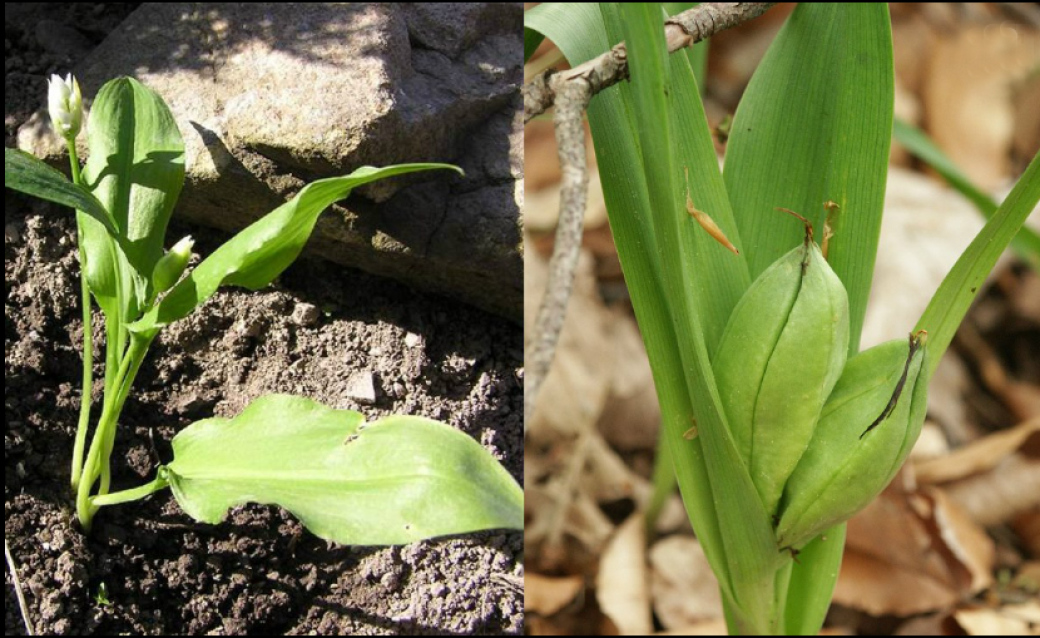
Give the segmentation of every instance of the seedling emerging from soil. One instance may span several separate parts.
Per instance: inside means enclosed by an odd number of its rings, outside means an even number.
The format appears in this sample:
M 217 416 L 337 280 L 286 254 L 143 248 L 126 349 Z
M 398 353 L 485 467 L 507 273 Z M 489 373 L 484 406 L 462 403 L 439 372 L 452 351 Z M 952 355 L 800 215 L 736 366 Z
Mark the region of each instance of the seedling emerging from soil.
M 113 79 L 98 91 L 86 133 L 91 156 L 81 170 L 74 145 L 83 120 L 81 91 L 75 79 L 52 76 L 48 104 L 55 130 L 65 139 L 70 155 L 72 181 L 26 152 L 5 148 L 5 186 L 76 209 L 84 324 L 83 399 L 73 455 L 71 479 L 79 520 L 86 531 L 100 507 L 132 502 L 169 486 L 184 511 L 201 522 L 219 523 L 231 507 L 248 502 L 278 505 L 292 512 L 317 536 L 343 544 L 388 545 L 487 529 L 523 529 L 523 494 L 519 485 L 494 458 L 473 439 L 444 424 L 417 417 L 394 416 L 367 423 L 362 413 L 331 409 L 305 398 L 277 395 L 259 398 L 234 419 L 207 419 L 190 425 L 173 439 L 174 461 L 159 468 L 154 482 L 112 494 L 110 463 L 119 417 L 149 347 L 163 327 L 190 314 L 225 284 L 256 290 L 268 284 L 296 260 L 323 210 L 364 184 L 406 173 L 437 169 L 462 170 L 447 164 L 406 164 L 381 168 L 363 167 L 346 176 L 318 180 L 304 187 L 294 198 L 240 232 L 185 275 L 193 244 L 187 237 L 167 252 L 162 251 L 166 227 L 184 181 L 184 145 L 174 118 L 161 97 L 132 78 Z M 88 447 L 93 376 L 91 298 L 105 314 L 106 358 L 103 407 Z

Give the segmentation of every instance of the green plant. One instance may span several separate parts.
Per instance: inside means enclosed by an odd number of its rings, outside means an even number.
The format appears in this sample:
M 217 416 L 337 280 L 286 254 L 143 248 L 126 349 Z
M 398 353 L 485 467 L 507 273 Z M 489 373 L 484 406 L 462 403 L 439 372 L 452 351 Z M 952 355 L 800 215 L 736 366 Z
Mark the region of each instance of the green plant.
M 731 124 L 723 172 L 719 167 L 691 62 L 682 52 L 669 53 L 676 30 L 657 3 L 602 4 L 546 3 L 526 12 L 525 55 L 530 56 L 544 35 L 556 42 L 573 69 L 535 80 L 526 89 L 533 118 L 555 93 L 557 131 L 567 129 L 561 101 L 583 90 L 593 95 L 587 109 L 611 227 L 653 373 L 662 413 L 661 462 L 671 464 L 691 521 L 718 579 L 731 633 L 816 634 L 828 609 L 843 551 L 846 519 L 869 502 L 892 479 L 916 439 L 924 416 L 928 381 L 985 277 L 1040 200 L 1040 154 L 948 275 L 909 337 L 860 352 L 860 338 L 877 248 L 892 126 L 893 84 L 891 29 L 886 5 L 801 4 L 794 10 L 755 73 Z M 776 206 L 805 213 L 827 247 L 821 251 Z M 726 3 L 710 3 L 686 13 L 718 16 Z M 740 252 L 736 256 L 716 239 L 721 234 Z M 655 471 L 655 481 L 666 483 L 670 471 Z M 704 233 L 703 218 L 711 218 L 714 234 Z M 561 149 L 565 176 L 574 169 Z M 693 219 L 686 212 L 692 205 L 702 214 Z
M 318 180 L 304 187 L 295 197 L 240 232 L 185 274 L 193 243 L 186 237 L 164 254 L 163 243 L 166 227 L 184 181 L 184 141 L 163 98 L 132 78 L 119 78 L 104 84 L 93 103 L 87 133 L 90 157 L 81 170 L 74 145 L 83 118 L 81 92 L 75 79 L 51 78 L 49 104 L 52 120 L 69 149 L 72 181 L 24 151 L 5 149 L 5 186 L 77 209 L 84 330 L 83 395 L 73 454 L 71 479 L 79 521 L 86 530 L 100 507 L 138 500 L 168 486 L 187 514 L 211 524 L 223 520 L 229 507 L 248 502 L 282 505 L 320 537 L 345 544 L 400 544 L 426 538 L 497 528 L 523 528 L 522 490 L 503 467 L 473 439 L 443 424 L 416 417 L 394 416 L 367 423 L 361 413 L 327 408 L 305 398 L 276 395 L 260 398 L 234 419 L 208 419 L 190 425 L 173 439 L 174 461 L 158 469 L 156 480 L 129 491 L 111 492 L 111 457 L 119 418 L 150 345 L 164 327 L 191 313 L 224 285 L 256 289 L 268 285 L 298 257 L 323 210 L 364 184 L 393 176 L 433 169 L 461 170 L 446 164 L 410 164 L 381 168 L 363 167 L 346 176 Z M 96 301 L 105 318 L 104 401 L 88 447 L 93 376 L 92 299 Z

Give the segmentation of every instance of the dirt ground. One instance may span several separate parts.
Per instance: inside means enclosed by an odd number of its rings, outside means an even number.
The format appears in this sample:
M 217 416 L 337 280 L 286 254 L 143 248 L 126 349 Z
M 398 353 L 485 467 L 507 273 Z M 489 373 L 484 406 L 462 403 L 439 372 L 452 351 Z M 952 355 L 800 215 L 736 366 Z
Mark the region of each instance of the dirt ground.
M 46 634 L 395 634 L 418 635 L 520 634 L 522 626 L 523 539 L 520 533 L 486 533 L 391 548 L 355 548 L 330 545 L 305 532 L 298 522 L 278 508 L 252 506 L 236 509 L 223 526 L 198 525 L 181 512 L 168 491 L 133 505 L 103 509 L 91 537 L 83 536 L 74 525 L 68 475 L 79 398 L 81 337 L 74 225 L 69 212 L 7 193 L 5 201 L 5 536 L 19 569 L 35 631 Z M 421 415 L 445 421 L 476 438 L 522 481 L 522 329 L 497 317 L 326 262 L 303 258 L 270 288 L 259 292 L 222 290 L 192 317 L 167 329 L 152 347 L 124 413 L 113 458 L 114 484 L 118 490 L 150 480 L 158 463 L 171 460 L 170 440 L 178 430 L 203 417 L 234 415 L 255 398 L 273 392 L 305 395 L 335 407 L 356 409 L 371 417 L 396 413 Z M 60 51 L 29 18 L 5 4 L 5 139 L 9 146 L 18 125 L 44 100 L 47 74 L 68 69 L 71 57 L 98 43 L 135 5 L 58 5 L 47 14 L 53 29 L 74 27 L 82 38 L 75 52 Z M 227 236 L 206 229 L 172 224 L 169 237 L 196 236 L 195 253 L 210 254 Z M 6 571 L 5 634 L 24 634 L 10 573 Z M 374 382 L 376 401 L 365 401 L 356 391 L 357 380 Z M 95 341 L 101 341 L 100 316 L 95 315 Z

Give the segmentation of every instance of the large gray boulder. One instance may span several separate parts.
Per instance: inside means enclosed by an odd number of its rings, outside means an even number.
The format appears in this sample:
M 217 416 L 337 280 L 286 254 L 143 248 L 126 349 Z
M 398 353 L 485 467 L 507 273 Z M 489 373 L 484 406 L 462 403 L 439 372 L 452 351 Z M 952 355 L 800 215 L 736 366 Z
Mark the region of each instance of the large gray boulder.
M 176 214 L 192 221 L 229 230 L 240 229 L 293 195 L 308 180 L 347 173 L 359 166 L 428 161 L 453 162 L 466 169 L 464 179 L 443 171 L 372 185 L 322 216 L 310 249 L 329 259 L 455 297 L 521 321 L 523 292 L 521 221 L 523 170 L 523 136 L 519 90 L 522 80 L 521 3 L 433 4 L 315 4 L 174 3 L 142 5 L 74 70 L 86 94 L 92 96 L 107 79 L 131 74 L 161 94 L 169 104 L 185 137 L 188 181 Z M 41 112 L 19 130 L 19 147 L 54 159 L 62 153 Z

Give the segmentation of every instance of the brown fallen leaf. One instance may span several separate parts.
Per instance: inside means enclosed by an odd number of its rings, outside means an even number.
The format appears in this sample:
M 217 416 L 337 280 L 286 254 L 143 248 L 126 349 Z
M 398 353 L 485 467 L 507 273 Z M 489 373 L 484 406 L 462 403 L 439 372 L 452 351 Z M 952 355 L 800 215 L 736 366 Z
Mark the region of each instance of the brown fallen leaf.
M 528 425 L 528 435 L 535 441 L 553 442 L 575 436 L 594 427 L 602 412 L 612 382 L 613 356 L 612 334 L 615 318 L 605 307 L 596 292 L 592 261 L 584 251 L 579 260 L 572 294 L 552 365 L 541 387 L 534 415 Z M 546 262 L 525 245 L 525 322 L 529 327 L 534 324 L 544 291 L 548 268 Z
M 917 481 L 926 484 L 942 485 L 945 492 L 960 504 L 977 523 L 986 526 L 1009 522 L 1017 515 L 1040 507 L 1040 416 L 1008 430 L 988 435 L 942 457 L 912 462 Z
M 918 482 L 928 484 L 941 484 L 964 478 L 994 469 L 997 465 L 1011 454 L 1028 445 L 1040 448 L 1040 416 L 1008 430 L 989 435 L 958 449 L 943 457 L 914 462 L 914 474 Z
M 959 625 L 970 636 L 989 636 L 1040 635 L 1040 603 L 1033 601 L 1019 605 L 1007 605 L 997 608 L 966 608 L 954 612 L 953 617 Z
M 728 629 L 723 619 L 714 619 L 684 626 L 680 628 L 668 631 L 659 632 L 654 635 L 661 636 L 718 636 L 727 635 Z
M 991 526 L 1010 521 L 1019 513 L 1036 509 L 1040 504 L 1040 457 L 1015 454 L 1005 459 L 992 471 L 945 486 L 945 491 L 967 511 L 973 520 L 984 526 Z
M 602 611 L 616 626 L 620 635 L 647 635 L 653 632 L 648 571 L 646 561 L 646 542 L 644 514 L 637 509 L 619 528 L 604 550 L 596 579 L 596 597 Z
M 960 508 L 938 489 L 928 487 L 906 490 L 898 477 L 881 496 L 849 522 L 847 546 L 834 598 L 835 602 L 876 615 L 906 616 L 949 608 L 991 584 L 994 555 L 993 542 Z
M 651 450 L 656 447 L 660 423 L 660 410 L 652 375 L 642 339 L 634 320 L 629 316 L 619 314 L 613 335 L 617 364 L 614 369 L 609 394 L 597 427 L 607 441 L 621 451 Z
M 1012 88 L 1036 67 L 1037 53 L 1040 48 L 1040 35 L 1024 27 L 1006 22 L 964 29 L 947 36 L 943 36 L 932 50 L 930 70 L 924 81 L 924 107 L 927 129 L 939 145 L 976 185 L 984 189 L 995 189 L 1011 177 L 1010 153 L 1015 132 Z
M 893 635 L 902 636 L 942 636 L 951 634 L 951 621 L 949 612 L 943 612 L 941 613 L 924 615 L 913 618 L 904 623 L 895 631 Z
M 676 630 L 701 624 L 706 620 L 718 620 L 724 618 L 718 582 L 698 541 L 690 536 L 671 536 L 656 542 L 650 550 L 651 580 L 651 590 L 655 615 L 666 630 Z
M 1025 593 L 1034 597 L 1040 594 L 1040 561 L 1030 561 L 1023 564 L 1018 570 L 1012 582 L 1012 586 Z
M 1025 544 L 1028 551 L 1029 556 L 1035 559 L 1040 559 L 1040 508 L 1035 508 L 1034 510 L 1025 512 L 1015 517 L 1011 523 L 1012 528 Z
M 1036 104 L 1040 103 L 1040 73 L 1034 73 L 1019 84 L 1012 87 L 1014 103 L 1014 126 L 1015 134 L 1013 142 L 1013 149 L 1017 165 L 1013 167 L 1023 172 L 1031 159 L 1040 148 L 1040 118 L 1036 117 Z
M 524 589 L 524 596 L 525 614 L 535 613 L 544 616 L 552 616 L 575 601 L 584 588 L 584 579 L 580 576 L 558 577 L 551 577 L 529 573 L 525 576 Z

